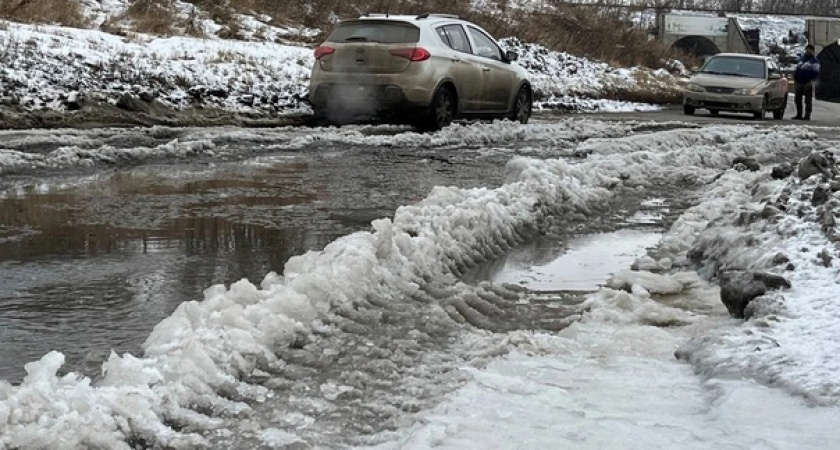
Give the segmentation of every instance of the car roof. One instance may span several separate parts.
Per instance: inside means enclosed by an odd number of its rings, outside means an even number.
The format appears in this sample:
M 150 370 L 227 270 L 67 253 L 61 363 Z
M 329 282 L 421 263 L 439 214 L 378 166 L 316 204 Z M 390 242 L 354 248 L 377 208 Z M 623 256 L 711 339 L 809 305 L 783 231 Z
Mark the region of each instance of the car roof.
M 414 15 L 374 13 L 362 14 L 358 19 L 347 19 L 350 21 L 359 20 L 363 21 L 367 20 L 388 21 L 397 21 L 417 23 L 436 23 L 444 21 L 450 22 L 453 21 L 458 21 L 468 23 L 468 21 L 456 15 L 444 14 L 426 14 Z
M 742 53 L 719 53 L 711 56 L 712 57 L 738 57 L 748 59 L 753 59 L 765 61 L 771 58 L 763 55 L 759 55 Z

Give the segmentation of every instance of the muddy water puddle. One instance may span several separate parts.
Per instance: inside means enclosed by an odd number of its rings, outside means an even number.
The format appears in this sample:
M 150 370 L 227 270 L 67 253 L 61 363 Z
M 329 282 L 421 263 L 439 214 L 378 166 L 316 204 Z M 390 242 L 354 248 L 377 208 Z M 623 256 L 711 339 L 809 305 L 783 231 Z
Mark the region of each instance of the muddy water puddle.
M 369 228 L 371 220 L 392 216 L 398 206 L 422 199 L 437 184 L 467 187 L 491 185 L 501 177 L 498 160 L 455 170 L 448 165 L 424 162 L 416 154 L 384 155 L 372 151 L 335 151 L 309 155 L 270 155 L 241 163 L 152 165 L 94 175 L 17 180 L 0 193 L 0 380 L 19 382 L 25 374 L 24 365 L 55 349 L 67 355 L 66 369 L 96 376 L 110 351 L 142 354 L 141 345 L 156 324 L 169 315 L 182 301 L 201 300 L 203 290 L 216 283 L 229 284 L 244 278 L 258 284 L 269 271 L 281 271 L 289 257 L 322 248 L 340 236 Z
M 124 180 L 110 179 L 91 193 L 88 189 L 38 193 L 0 200 L 0 207 L 5 233 L 0 245 L 0 348 L 0 379 L 20 380 L 25 362 L 37 359 L 50 350 L 61 350 L 68 358 L 67 368 L 94 375 L 110 351 L 140 353 L 140 346 L 156 323 L 168 316 L 181 301 L 201 299 L 201 291 L 215 283 L 230 283 L 246 277 L 258 283 L 264 274 L 281 268 L 290 256 L 321 247 L 345 231 L 313 231 L 302 222 L 262 224 L 243 220 L 245 208 L 282 210 L 307 200 L 298 194 L 273 197 L 273 201 L 243 192 L 244 187 L 189 187 L 184 183 L 182 192 L 175 193 L 172 185 L 160 185 L 150 179 L 121 190 Z M 234 193 L 220 195 L 219 190 Z
M 535 292 L 589 292 L 597 290 L 613 273 L 628 268 L 636 258 L 644 256 L 649 248 L 654 247 L 661 237 L 661 233 L 641 230 L 621 230 L 613 232 L 584 235 L 567 242 L 548 241 L 540 240 L 518 249 L 507 256 L 490 271 L 484 275 L 490 281 L 497 284 L 516 284 Z

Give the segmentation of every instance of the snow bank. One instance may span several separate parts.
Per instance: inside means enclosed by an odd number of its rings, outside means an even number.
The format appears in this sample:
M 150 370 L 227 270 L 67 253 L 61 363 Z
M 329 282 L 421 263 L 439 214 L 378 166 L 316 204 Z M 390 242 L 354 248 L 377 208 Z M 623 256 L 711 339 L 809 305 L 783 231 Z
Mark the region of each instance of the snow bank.
M 839 416 L 837 382 L 838 296 L 836 249 L 815 221 L 827 211 L 840 212 L 840 198 L 835 197 L 821 210 L 809 204 L 817 182 L 771 181 L 768 166 L 758 172 L 727 171 L 700 193 L 700 202 L 684 214 L 667 233 L 655 252 L 680 261 L 691 251 L 705 251 L 704 264 L 746 269 L 767 269 L 768 255 L 780 252 L 789 255 L 795 269 L 786 273 L 794 285 L 793 289 L 760 300 L 757 318 L 747 322 L 731 319 L 719 299 L 718 288 L 692 271 L 655 274 L 643 271 L 621 271 L 580 307 L 583 318 L 555 335 L 515 331 L 505 337 L 512 352 L 481 369 L 463 367 L 472 380 L 432 410 L 419 413 L 414 427 L 375 435 L 366 442 L 376 450 L 403 448 L 503 448 L 510 441 L 528 447 L 627 448 L 641 442 L 645 448 L 740 448 L 819 449 L 840 438 L 836 423 Z M 782 197 L 788 214 L 744 224 L 744 211 L 757 211 L 762 203 Z M 831 247 L 831 265 L 827 265 L 817 252 Z M 690 355 L 691 366 L 676 359 L 675 355 Z M 834 406 L 813 408 L 813 402 Z M 707 243 L 723 240 L 712 247 Z
M 107 101 L 114 104 L 122 93 L 148 93 L 166 105 L 175 108 L 196 106 L 224 108 L 235 111 L 300 111 L 300 100 L 306 93 L 305 83 L 313 60 L 310 49 L 273 43 L 180 37 L 160 38 L 142 35 L 126 38 L 97 31 L 50 26 L 7 23 L 0 30 L 0 99 L 33 110 L 67 110 L 70 101 L 74 99 Z
M 637 67 L 627 69 L 610 67 L 607 63 L 595 61 L 561 52 L 552 51 L 538 44 L 524 43 L 515 38 L 507 38 L 500 41 L 503 48 L 517 51 L 520 55 L 518 63 L 528 71 L 535 91 L 535 96 L 539 101 L 538 107 L 550 109 L 614 111 L 646 111 L 660 109 L 656 105 L 604 100 L 599 97 L 618 91 L 645 91 L 654 94 L 672 95 L 679 92 L 680 86 L 676 78 L 666 70 L 653 70 Z
M 840 385 L 835 378 L 840 366 L 835 356 L 840 349 L 840 324 L 837 320 L 840 309 L 840 286 L 837 282 L 837 250 L 834 224 L 826 224 L 823 219 L 825 214 L 836 215 L 839 209 L 836 196 L 823 206 L 814 206 L 810 200 L 820 183 L 814 178 L 806 181 L 772 182 L 764 180 L 755 186 L 741 206 L 725 212 L 720 219 L 700 234 L 695 249 L 711 277 L 719 270 L 751 270 L 768 271 L 780 274 L 791 282 L 793 288 L 769 293 L 752 301 L 753 317 L 745 323 L 702 335 L 692 340 L 682 350 L 699 371 L 709 376 L 747 376 L 803 396 L 817 403 L 840 404 Z M 744 220 L 744 213 L 753 212 L 774 200 L 785 210 L 767 219 Z

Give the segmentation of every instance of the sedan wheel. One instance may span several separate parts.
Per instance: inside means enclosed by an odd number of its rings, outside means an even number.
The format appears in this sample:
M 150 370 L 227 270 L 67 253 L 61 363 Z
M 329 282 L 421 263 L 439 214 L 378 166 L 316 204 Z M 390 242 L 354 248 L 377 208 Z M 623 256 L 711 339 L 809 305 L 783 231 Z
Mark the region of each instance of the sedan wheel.
M 684 105 L 683 110 L 685 115 L 694 115 L 695 111 L 695 107 L 687 105 Z
M 509 117 L 510 120 L 519 122 L 521 124 L 527 124 L 532 113 L 532 104 L 531 97 L 528 91 L 525 87 L 522 87 L 517 94 L 513 109 Z
M 783 120 L 787 105 L 787 99 L 786 97 L 783 101 L 781 106 L 777 109 L 773 111 L 773 118 L 776 120 Z
M 754 118 L 757 120 L 762 120 L 764 119 L 767 108 L 767 98 L 765 97 L 762 101 L 761 107 L 760 111 L 758 111 L 754 112 Z

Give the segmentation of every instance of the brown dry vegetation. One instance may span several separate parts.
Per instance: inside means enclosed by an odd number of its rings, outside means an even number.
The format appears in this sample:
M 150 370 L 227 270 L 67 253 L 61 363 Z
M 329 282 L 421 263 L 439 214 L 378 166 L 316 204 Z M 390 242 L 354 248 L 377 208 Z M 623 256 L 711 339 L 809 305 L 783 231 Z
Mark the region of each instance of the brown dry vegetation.
M 516 9 L 503 7 L 495 14 L 470 11 L 469 0 L 315 0 L 308 2 L 278 2 L 274 0 L 227 0 L 228 7 L 244 12 L 260 12 L 274 17 L 274 25 L 301 24 L 329 31 L 332 26 L 330 17 L 355 17 L 364 12 L 416 14 L 428 12 L 457 14 L 481 25 L 496 37 L 516 36 L 525 42 L 535 42 L 552 49 L 602 60 L 618 66 L 642 65 L 657 68 L 661 66 L 663 59 L 679 59 L 687 62 L 688 56 L 674 49 L 669 49 L 656 40 L 650 40 L 646 31 L 635 27 L 615 10 L 601 10 L 591 7 L 557 6 L 556 12 L 550 14 L 530 13 Z
M 299 1 L 261 0 L 190 0 L 204 16 L 223 26 L 219 36 L 225 38 L 236 38 L 240 36 L 238 14 L 271 16 L 270 24 L 275 26 L 300 25 L 321 28 L 326 34 L 332 29 L 332 18 L 356 17 L 363 12 L 415 14 L 430 12 L 456 14 L 478 23 L 496 37 L 516 36 L 524 42 L 539 43 L 551 49 L 601 60 L 617 66 L 641 65 L 654 68 L 661 67 L 663 60 L 679 59 L 691 65 L 687 55 L 665 47 L 658 41 L 650 39 L 645 30 L 639 29 L 615 11 L 577 6 L 559 6 L 552 14 L 530 13 L 502 6 L 496 13 L 470 11 L 470 0 L 321 0 Z M 175 15 L 172 0 L 133 0 L 125 13 L 106 22 L 102 27 L 105 31 L 121 34 L 128 30 L 163 35 L 179 34 L 201 35 L 196 23 L 199 17 L 179 18 Z M 58 22 L 73 26 L 81 26 L 84 22 L 75 0 L 0 0 L 0 19 L 28 22 Z
M 74 0 L 0 0 L 0 19 L 18 22 L 60 24 L 72 27 L 83 27 L 87 25 L 86 20 L 82 13 L 80 5 Z
M 124 28 L 125 24 L 129 23 L 133 31 L 162 35 L 168 35 L 174 33 L 176 22 L 176 17 L 172 0 L 134 0 L 125 12 L 119 16 L 113 18 L 103 25 L 104 30 L 110 32 L 114 32 Z

